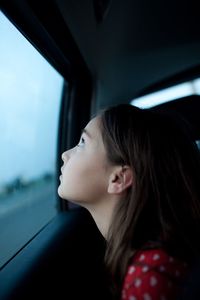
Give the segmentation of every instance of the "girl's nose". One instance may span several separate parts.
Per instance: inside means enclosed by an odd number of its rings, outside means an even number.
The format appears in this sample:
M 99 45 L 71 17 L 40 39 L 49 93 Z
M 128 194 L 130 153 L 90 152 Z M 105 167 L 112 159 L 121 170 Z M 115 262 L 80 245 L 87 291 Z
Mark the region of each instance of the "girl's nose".
M 67 152 L 69 151 L 64 151 L 66 152 L 63 152 L 61 157 L 62 157 L 63 162 L 65 162 L 67 159 Z
M 62 157 L 63 162 L 64 162 L 68 161 L 73 152 L 73 151 L 75 147 L 73 148 L 72 148 L 64 152 L 63 153 L 61 157 Z

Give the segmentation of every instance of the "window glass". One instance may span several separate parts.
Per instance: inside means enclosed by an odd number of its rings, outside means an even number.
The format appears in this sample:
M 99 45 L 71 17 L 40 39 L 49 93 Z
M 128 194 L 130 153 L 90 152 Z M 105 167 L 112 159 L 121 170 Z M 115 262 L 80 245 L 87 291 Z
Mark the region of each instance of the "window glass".
M 180 98 L 192 95 L 200 95 L 200 78 L 191 81 L 176 85 L 172 87 L 165 89 L 161 90 L 157 92 L 146 95 L 142 97 L 136 98 L 131 101 L 131 104 L 140 108 L 144 108 L 144 109 L 153 107 L 157 105 L 175 100 L 179 98 Z M 199 139 L 195 141 L 197 145 L 199 150 L 200 150 L 200 141 Z
M 56 155 L 58 124 L 59 112 L 60 108 L 63 84 L 64 80 L 58 73 L 37 51 L 12 24 L 0 11 L 0 129 L 0 164 L 1 168 L 0 177 L 0 264 L 1 267 L 40 230 L 44 226 L 55 216 L 58 210 L 56 202 L 56 181 L 55 177 L 56 165 Z
M 174 86 L 169 88 L 165 89 L 137 98 L 133 99 L 131 102 L 132 105 L 142 108 L 148 108 L 170 101 L 191 95 L 200 95 L 200 78 L 198 78 L 198 79 L 180 84 Z
M 199 151 L 200 149 L 200 140 L 197 140 L 196 143 L 198 147 Z

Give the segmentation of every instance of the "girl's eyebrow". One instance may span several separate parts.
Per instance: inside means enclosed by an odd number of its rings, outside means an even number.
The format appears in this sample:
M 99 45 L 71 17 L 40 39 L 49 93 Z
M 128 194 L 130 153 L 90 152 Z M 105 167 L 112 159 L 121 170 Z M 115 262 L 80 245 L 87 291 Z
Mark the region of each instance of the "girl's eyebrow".
M 92 138 L 92 137 L 90 133 L 84 128 L 83 130 L 82 128 L 82 134 L 85 133 L 91 140 Z

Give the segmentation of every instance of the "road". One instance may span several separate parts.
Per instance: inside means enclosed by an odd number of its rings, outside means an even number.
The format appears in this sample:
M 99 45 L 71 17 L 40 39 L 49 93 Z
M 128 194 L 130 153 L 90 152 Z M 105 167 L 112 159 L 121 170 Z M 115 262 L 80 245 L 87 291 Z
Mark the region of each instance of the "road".
M 51 181 L 46 181 L 25 189 L 17 192 L 11 196 L 0 199 L 0 267 L 3 265 L 18 251 L 40 230 L 55 216 L 57 212 L 56 197 L 56 191 L 54 183 Z

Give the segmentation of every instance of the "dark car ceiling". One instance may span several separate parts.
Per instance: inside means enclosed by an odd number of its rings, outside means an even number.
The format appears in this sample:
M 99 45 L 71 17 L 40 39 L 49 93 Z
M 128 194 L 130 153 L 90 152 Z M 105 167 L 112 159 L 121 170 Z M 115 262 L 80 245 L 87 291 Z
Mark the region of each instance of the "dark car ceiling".
M 158 0 L 120 0 L 107 1 L 93 0 L 56 0 L 57 5 L 77 44 L 92 75 L 97 88 L 96 95 L 103 105 L 111 101 L 120 102 L 129 100 L 140 94 L 148 87 L 194 67 L 200 64 L 200 24 L 199 11 L 197 7 L 197 1 L 175 0 L 162 1 Z M 110 3 L 110 7 L 102 22 L 98 22 L 95 16 L 94 4 Z

